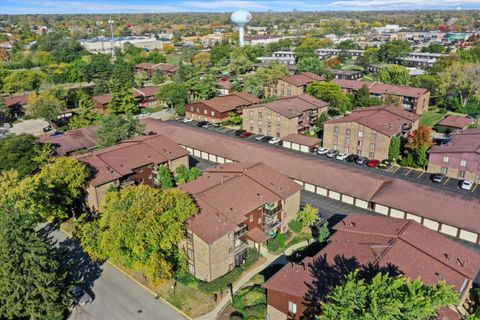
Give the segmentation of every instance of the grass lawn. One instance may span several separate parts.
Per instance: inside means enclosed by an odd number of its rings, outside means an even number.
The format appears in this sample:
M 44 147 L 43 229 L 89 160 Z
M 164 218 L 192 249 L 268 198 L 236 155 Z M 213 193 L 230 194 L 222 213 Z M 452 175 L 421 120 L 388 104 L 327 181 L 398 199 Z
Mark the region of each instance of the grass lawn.
M 420 126 L 432 127 L 439 122 L 445 117 L 445 114 L 441 114 L 435 111 L 427 111 L 422 114 L 420 121 Z
M 312 239 L 312 235 L 310 231 L 306 232 L 295 233 L 291 231 L 290 231 L 286 233 L 285 234 L 285 244 L 272 251 L 271 249 L 269 253 L 275 254 L 279 254 L 281 253 L 288 248 L 298 243 L 305 241 L 309 239 Z
M 178 54 L 168 54 L 170 55 L 166 55 L 166 63 L 174 65 L 179 65 L 182 58 L 182 55 Z
M 235 295 L 232 302 L 232 307 L 234 308 L 243 315 L 243 319 L 265 319 L 266 314 L 267 310 L 266 299 L 266 292 L 261 286 L 265 279 L 261 274 L 257 274 L 248 281 L 243 288 L 238 291 Z

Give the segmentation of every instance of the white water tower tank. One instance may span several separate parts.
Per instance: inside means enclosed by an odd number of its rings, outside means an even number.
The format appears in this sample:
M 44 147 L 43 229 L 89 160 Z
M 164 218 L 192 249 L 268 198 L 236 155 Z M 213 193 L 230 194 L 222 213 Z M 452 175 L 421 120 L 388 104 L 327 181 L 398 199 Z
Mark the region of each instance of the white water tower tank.
M 239 40 L 240 46 L 244 46 L 244 28 L 246 24 L 250 22 L 252 18 L 252 14 L 247 11 L 241 10 L 233 13 L 232 13 L 231 17 L 231 21 L 236 24 L 239 28 Z

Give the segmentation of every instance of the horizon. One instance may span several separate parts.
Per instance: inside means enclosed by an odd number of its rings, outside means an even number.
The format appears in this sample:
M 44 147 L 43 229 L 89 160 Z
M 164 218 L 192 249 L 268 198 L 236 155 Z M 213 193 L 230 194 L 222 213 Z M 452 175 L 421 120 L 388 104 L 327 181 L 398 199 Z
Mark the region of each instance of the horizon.
M 92 0 L 83 1 L 61 0 L 3 0 L 0 6 L 0 14 L 7 15 L 48 14 L 146 14 L 201 13 L 205 14 L 218 13 L 226 13 L 241 9 L 259 13 L 269 12 L 292 12 L 296 11 L 307 12 L 339 12 L 360 11 L 364 12 L 373 11 L 445 11 L 466 10 L 464 11 L 480 10 L 480 0 L 427 0 L 420 2 L 416 0 L 342 0 L 298 1 L 262 0 L 258 1 L 246 0 L 185 0 L 181 1 L 163 0 L 154 2 L 142 0 L 132 4 L 126 0 L 115 0 L 96 2 Z

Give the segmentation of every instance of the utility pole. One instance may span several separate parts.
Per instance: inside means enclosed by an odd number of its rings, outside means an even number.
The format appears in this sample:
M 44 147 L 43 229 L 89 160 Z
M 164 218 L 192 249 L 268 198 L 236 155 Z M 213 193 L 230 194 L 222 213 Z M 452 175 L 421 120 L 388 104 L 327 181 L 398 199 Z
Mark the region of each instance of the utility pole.
M 111 36 L 111 50 L 112 58 L 114 58 L 114 53 L 115 45 L 114 34 L 113 30 L 114 20 L 113 20 L 110 15 L 108 22 L 110 26 Z

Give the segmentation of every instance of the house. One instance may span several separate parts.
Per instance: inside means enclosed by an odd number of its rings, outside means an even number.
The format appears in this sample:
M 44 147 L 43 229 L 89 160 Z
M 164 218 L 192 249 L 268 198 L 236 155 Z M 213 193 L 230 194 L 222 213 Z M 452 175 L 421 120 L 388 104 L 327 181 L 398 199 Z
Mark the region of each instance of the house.
M 409 112 L 397 107 L 385 105 L 358 109 L 354 111 L 350 114 L 340 118 L 330 120 L 324 123 L 323 146 L 332 149 L 349 154 L 353 153 L 362 156 L 372 159 L 387 159 L 391 138 L 395 136 L 406 138 L 410 132 L 418 127 L 420 116 Z
M 220 88 L 220 95 L 224 96 L 225 95 L 229 95 L 231 92 L 233 88 L 233 83 L 228 79 L 223 78 L 218 81 Z
M 332 81 L 341 87 L 345 92 L 350 93 L 358 91 L 363 85 L 367 85 L 370 95 L 373 97 L 384 99 L 388 97 L 398 98 L 402 106 L 405 109 L 420 115 L 428 109 L 430 93 L 427 89 L 404 86 L 391 85 L 378 82 L 369 83 L 371 82 L 337 79 L 333 79 Z
M 176 73 L 178 69 L 177 66 L 171 65 L 172 64 L 160 63 L 155 64 L 153 63 L 139 63 L 141 64 L 137 64 L 134 68 L 134 73 L 146 72 L 150 77 L 153 76 L 154 72 L 159 71 L 168 76 L 172 76 Z
M 102 114 L 107 113 L 108 113 L 108 106 L 112 98 L 112 94 L 110 93 L 106 93 L 104 94 L 91 97 L 95 104 L 95 111 Z
M 346 275 L 358 269 L 366 275 L 373 275 L 380 272 L 396 275 L 400 274 L 409 279 L 420 279 L 427 285 L 434 285 L 443 280 L 459 292 L 460 300 L 458 306 L 462 306 L 469 294 L 480 267 L 480 255 L 474 251 L 464 247 L 444 236 L 434 232 L 414 221 L 385 217 L 350 214 L 334 226 L 335 233 L 330 237 L 328 245 L 312 257 L 308 256 L 299 263 L 289 263 L 263 284 L 267 294 L 267 312 L 270 318 L 278 320 L 295 319 L 314 319 L 321 311 L 320 303 L 335 286 L 339 285 Z
M 402 65 L 408 67 L 418 68 L 425 69 L 433 67 L 433 66 L 437 61 L 436 59 L 424 58 L 418 57 L 420 58 L 412 57 L 403 57 L 401 58 L 397 58 L 397 64 Z
M 265 87 L 265 96 L 270 96 L 283 97 L 299 95 L 305 93 L 308 85 L 314 82 L 320 81 L 324 81 L 324 78 L 310 72 L 303 72 L 301 73 L 284 77 L 278 80 L 276 84 Z
M 307 153 L 312 151 L 315 148 L 321 146 L 322 140 L 316 137 L 311 136 L 307 136 L 297 133 L 293 133 L 289 135 L 282 138 L 282 147 L 286 148 Z
M 28 112 L 27 108 L 28 104 L 28 95 L 19 95 L 15 96 L 10 96 L 4 99 L 4 103 L 7 108 L 8 108 L 10 115 L 16 118 L 22 117 L 24 115 Z
M 437 146 L 433 146 L 429 151 L 429 162 L 427 171 L 434 173 L 442 173 L 449 177 L 455 178 L 472 180 L 480 184 L 480 129 L 472 129 L 458 130 L 450 134 L 450 142 Z
M 208 121 L 212 123 L 220 123 L 228 120 L 230 111 L 239 114 L 241 114 L 244 108 L 261 102 L 261 100 L 254 96 L 245 92 L 239 92 L 217 97 L 211 99 L 190 103 L 185 106 L 186 117 L 199 121 Z
M 450 115 L 445 118 L 441 121 L 435 125 L 435 130 L 438 131 L 442 131 L 448 133 L 449 133 L 455 130 L 462 129 L 467 129 L 468 126 L 474 122 L 472 118 L 461 116 Z
M 480 244 L 480 200 L 475 197 L 404 180 L 390 175 L 385 175 L 330 161 L 324 161 L 311 157 L 303 157 L 281 148 L 267 148 L 257 144 L 193 127 L 183 126 L 177 123 L 145 118 L 140 121 L 147 126 L 145 132 L 152 132 L 166 136 L 182 146 L 192 155 L 215 163 L 246 162 L 261 162 L 266 163 L 275 170 L 293 179 L 307 191 L 352 206 L 367 210 L 373 214 L 380 214 L 393 217 L 413 220 L 437 232 L 475 244 Z
M 72 130 L 67 131 L 60 135 L 52 136 L 48 134 L 39 138 L 40 143 L 47 143 L 51 144 L 54 148 L 57 155 L 62 156 L 68 156 L 80 151 L 91 150 L 95 148 L 97 144 L 97 135 L 98 127 L 94 126 L 90 127 L 86 127 L 78 129 Z
M 146 86 L 148 87 L 136 88 L 132 88 L 132 93 L 133 97 L 137 100 L 138 106 L 144 108 L 155 107 L 159 105 L 156 99 L 156 95 L 161 88 L 157 86 Z M 108 108 L 113 95 L 109 93 L 104 94 L 92 97 L 95 104 L 95 108 L 98 113 L 104 114 L 109 112 Z
M 342 79 L 353 80 L 357 80 L 363 77 L 363 73 L 361 71 L 355 70 L 346 70 L 332 69 L 331 72 L 333 79 Z
M 319 115 L 327 111 L 328 107 L 327 103 L 312 96 L 306 94 L 302 94 L 297 96 L 284 97 L 274 101 L 245 108 L 242 116 L 244 129 L 256 134 L 263 134 L 280 138 L 296 133 L 303 132 L 314 127 Z
M 285 233 L 288 229 L 288 222 L 293 219 L 300 206 L 300 193 L 301 187 L 289 178 L 279 173 L 262 163 L 230 163 L 207 169 L 201 177 L 180 187 L 184 191 L 190 194 L 196 202 L 199 208 L 199 214 L 187 221 L 187 236 L 184 244 L 188 259 L 190 273 L 201 280 L 209 282 L 222 276 L 244 262 L 247 256 L 249 246 L 261 250 L 263 244 L 278 233 Z
M 91 169 L 93 173 L 87 188 L 88 196 L 87 201 L 90 207 L 94 209 L 98 209 L 102 202 L 108 189 L 113 187 L 117 188 L 137 184 L 145 184 L 153 187 L 156 176 L 156 171 L 159 165 L 166 165 L 173 173 L 177 167 L 183 165 L 189 168 L 189 161 L 188 152 L 170 139 L 164 136 L 158 135 L 153 136 L 140 136 L 100 150 L 76 156 L 78 160 L 85 163 Z

